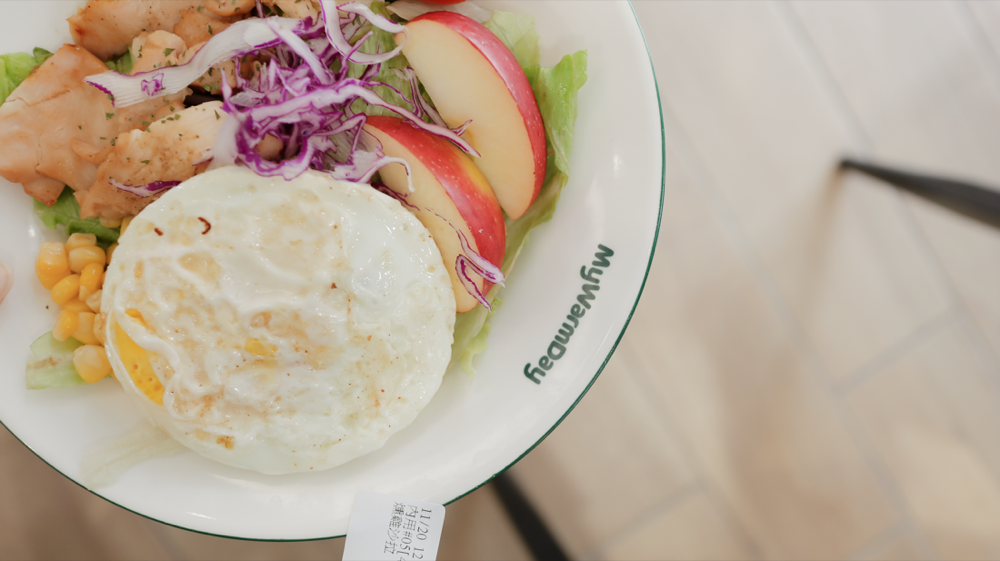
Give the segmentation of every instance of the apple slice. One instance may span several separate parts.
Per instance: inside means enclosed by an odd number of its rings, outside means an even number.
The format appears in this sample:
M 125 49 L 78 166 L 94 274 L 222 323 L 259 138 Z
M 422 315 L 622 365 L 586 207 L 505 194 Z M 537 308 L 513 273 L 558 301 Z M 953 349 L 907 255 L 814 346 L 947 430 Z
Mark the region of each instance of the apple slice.
M 416 17 L 407 24 L 408 32 L 402 51 L 434 102 L 443 120 L 453 128 L 472 121 L 463 136 L 482 156 L 474 161 L 487 179 L 503 209 L 512 220 L 520 217 L 537 197 L 545 174 L 546 150 L 544 127 L 531 86 L 513 54 L 492 32 L 474 20 L 455 12 L 437 11 Z M 398 34 L 395 40 L 402 43 L 404 35 Z
M 399 118 L 382 116 L 369 116 L 364 129 L 380 142 L 385 155 L 405 160 L 411 168 L 414 191 L 410 192 L 405 167 L 397 162 L 380 169 L 381 180 L 404 201 L 404 207 L 413 212 L 430 232 L 440 251 L 453 283 L 458 313 L 472 310 L 479 303 L 463 286 L 455 269 L 458 257 L 462 252 L 460 232 L 475 252 L 497 267 L 502 265 L 505 250 L 506 234 L 501 207 L 485 178 L 469 157 L 449 141 L 417 128 Z M 473 280 L 483 295 L 487 294 L 492 284 L 477 275 Z

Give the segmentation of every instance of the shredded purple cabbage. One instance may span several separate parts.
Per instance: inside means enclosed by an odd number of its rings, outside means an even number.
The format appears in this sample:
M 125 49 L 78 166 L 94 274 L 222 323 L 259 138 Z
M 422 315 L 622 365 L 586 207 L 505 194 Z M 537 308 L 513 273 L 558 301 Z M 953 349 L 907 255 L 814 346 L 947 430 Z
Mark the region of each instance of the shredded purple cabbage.
M 344 4 L 337 8 L 349 15 L 342 18 L 324 2 L 321 23 L 292 30 L 266 22 L 281 44 L 274 47 L 272 59 L 250 80 L 242 79 L 237 59 L 237 88 L 242 91 L 234 95 L 226 80 L 222 81 L 223 109 L 232 119 L 219 133 L 213 153 L 212 169 L 239 162 L 263 176 L 279 176 L 290 180 L 310 169 L 330 171 L 340 179 L 362 182 L 369 180 L 379 168 L 393 161 L 376 149 L 374 159 L 357 147 L 366 115 L 353 113 L 350 108 L 356 99 L 394 111 L 418 127 L 450 140 L 469 154 L 479 155 L 459 134 L 442 124 L 424 122 L 421 117 L 426 111 L 421 100 L 413 102 L 418 114 L 387 102 L 369 88 L 384 84 L 371 80 L 379 73 L 380 64 L 395 56 L 399 49 L 379 54 L 365 54 L 358 51 L 364 39 L 352 46 L 348 39 L 361 27 L 361 14 L 374 25 L 392 32 L 405 32 L 405 28 L 373 13 L 361 4 Z M 254 148 L 269 134 L 284 142 L 283 162 L 268 162 Z M 348 61 L 365 66 L 360 78 L 348 77 Z M 349 147 L 347 154 L 336 154 L 345 148 L 345 138 Z
M 384 184 L 378 183 L 372 183 L 372 187 L 386 195 L 400 202 L 403 206 L 418 211 L 421 208 L 408 202 L 407 195 L 396 192 Z
M 469 269 L 476 270 L 469 259 L 464 254 L 457 255 L 455 267 L 458 278 L 465 289 L 470 294 L 489 311 L 493 311 L 491 305 L 479 289 L 478 285 L 471 277 L 469 273 Z
M 456 257 L 456 272 L 459 279 L 465 289 L 488 310 L 492 312 L 492 307 L 469 274 L 470 270 L 492 284 L 503 285 L 505 277 L 500 268 L 485 259 L 472 248 L 462 231 L 455 227 L 455 229 L 463 249 L 462 253 Z
M 132 185 L 119 182 L 111 178 L 109 180 L 110 184 L 118 189 L 131 193 L 140 197 L 146 198 L 176 186 L 180 184 L 180 181 L 155 181 L 151 183 L 143 185 Z
M 465 290 L 488 310 L 492 312 L 492 306 L 481 292 L 469 273 L 473 272 L 491 283 L 503 286 L 505 276 L 501 269 L 487 260 L 474 250 L 463 232 L 442 215 L 430 208 L 425 208 L 449 225 L 456 233 L 463 251 L 456 257 L 456 273 Z
M 505 278 L 500 268 L 491 263 L 476 252 L 472 248 L 463 232 L 456 228 L 456 232 L 458 236 L 464 253 L 459 257 L 464 257 L 469 261 L 469 265 L 475 272 L 486 280 L 494 284 L 498 284 L 502 286 Z

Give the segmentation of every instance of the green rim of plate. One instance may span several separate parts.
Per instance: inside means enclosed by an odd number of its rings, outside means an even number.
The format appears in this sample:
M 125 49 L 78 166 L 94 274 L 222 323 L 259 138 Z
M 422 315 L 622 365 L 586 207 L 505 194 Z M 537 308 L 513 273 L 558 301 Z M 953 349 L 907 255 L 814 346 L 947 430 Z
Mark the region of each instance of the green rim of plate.
M 662 106 L 658 85 L 648 45 L 630 1 L 629 6 L 644 45 L 652 74 L 657 103 L 660 128 L 661 156 L 661 168 L 660 197 L 656 225 L 645 273 L 634 303 L 613 346 L 593 377 L 575 401 L 547 432 L 508 465 L 478 485 L 443 504 L 449 505 L 479 489 L 516 464 L 534 449 L 560 425 L 580 402 L 596 381 L 610 360 L 626 331 L 640 300 L 646 284 L 657 244 L 662 215 L 665 191 L 665 137 Z M 42 461 L 65 478 L 92 494 L 118 507 L 152 521 L 183 530 L 210 536 L 244 541 L 280 543 L 318 541 L 341 538 L 346 535 L 340 535 L 312 538 L 280 539 L 254 538 L 219 534 L 193 529 L 163 521 L 121 505 L 93 491 L 60 471 L 39 455 L 0 420 L 0 424 L 16 439 Z

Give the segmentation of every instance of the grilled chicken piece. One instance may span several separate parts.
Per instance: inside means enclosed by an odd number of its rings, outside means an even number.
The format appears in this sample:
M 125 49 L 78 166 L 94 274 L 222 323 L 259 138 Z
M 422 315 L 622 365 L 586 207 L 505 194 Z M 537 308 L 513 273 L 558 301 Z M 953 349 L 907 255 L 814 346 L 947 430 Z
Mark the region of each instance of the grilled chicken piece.
M 247 14 L 254 10 L 256 6 L 256 0 L 207 0 L 206 5 L 206 10 L 218 16 L 233 16 Z
M 134 130 L 120 135 L 114 148 L 97 170 L 97 180 L 89 190 L 76 193 L 83 217 L 101 216 L 107 218 L 121 218 L 128 215 L 135 215 L 159 196 L 143 198 L 121 190 L 111 184 L 112 180 L 129 185 L 139 186 L 158 181 L 183 181 L 204 170 L 208 163 L 197 166 L 193 164 L 204 159 L 214 145 L 217 134 L 227 115 L 221 109 L 221 102 L 208 102 L 176 113 L 169 117 L 152 123 L 146 131 Z
M 158 30 L 151 33 L 142 33 L 132 41 L 131 48 L 135 61 L 130 74 L 134 75 L 160 68 L 178 65 L 187 48 L 186 42 L 180 37 L 167 31 Z
M 143 32 L 162 30 L 170 31 L 181 19 L 181 12 L 190 9 L 204 8 L 207 0 L 89 0 L 86 6 L 68 20 L 72 37 L 76 44 L 85 48 L 104 61 L 125 53 L 134 38 Z
M 120 109 L 116 116 L 119 125 L 118 130 L 119 134 L 136 129 L 144 131 L 152 123 L 184 109 L 183 99 L 192 93 L 190 89 L 185 89 L 178 93 L 160 97 L 152 100 Z
M 9 181 L 22 184 L 27 193 L 43 203 L 53 204 L 65 184 L 77 189 L 88 189 L 96 179 L 96 166 L 89 161 L 94 154 L 108 147 L 117 135 L 119 123 L 114 119 L 115 111 L 107 95 L 82 81 L 84 77 L 108 71 L 104 64 L 84 49 L 66 44 L 28 77 L 0 107 L 0 175 Z
M 280 14 L 285 17 L 295 18 L 316 17 L 320 12 L 319 4 L 313 0 L 262 0 L 263 5 L 280 9 Z M 207 0 L 206 11 L 219 16 L 233 16 L 249 14 L 256 8 L 256 0 Z M 338 3 L 349 0 L 344 0 Z
M 270 6 L 275 6 L 280 9 L 283 16 L 291 18 L 301 18 L 312 17 L 315 22 L 320 12 L 320 8 L 318 3 L 311 0 L 263 0 L 263 4 Z
M 146 132 L 134 130 L 119 136 L 117 144 L 98 169 L 98 180 L 90 190 L 74 193 L 81 207 L 81 217 L 98 216 L 113 219 L 136 214 L 159 198 L 159 194 L 149 197 L 139 197 L 112 185 L 111 180 L 136 187 L 158 181 L 183 181 L 205 171 L 209 164 L 207 160 L 213 147 L 218 133 L 227 117 L 221 102 L 213 101 L 189 108 L 153 123 Z M 280 159 L 284 146 L 281 140 L 268 134 L 257 147 L 258 153 L 267 160 L 276 161 Z
M 181 20 L 173 28 L 173 33 L 182 38 L 187 45 L 194 45 L 206 42 L 216 34 L 228 27 L 235 18 L 223 18 L 207 12 L 194 9 L 181 11 Z
M 188 90 L 118 110 L 113 107 L 107 95 L 83 81 L 84 77 L 108 71 L 107 67 L 89 52 L 77 46 L 65 45 L 26 79 L 0 107 L 0 175 L 12 182 L 21 183 L 28 194 L 46 204 L 53 204 L 66 184 L 76 191 L 89 189 L 97 179 L 97 167 L 110 152 L 119 133 L 136 128 L 144 128 L 143 124 L 183 108 L 181 103 Z

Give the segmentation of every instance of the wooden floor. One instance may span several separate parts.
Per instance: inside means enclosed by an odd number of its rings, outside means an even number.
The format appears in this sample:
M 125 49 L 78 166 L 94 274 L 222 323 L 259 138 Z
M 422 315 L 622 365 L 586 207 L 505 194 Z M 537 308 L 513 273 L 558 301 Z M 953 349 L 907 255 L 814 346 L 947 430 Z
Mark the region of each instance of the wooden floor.
M 512 470 L 572 556 L 583 559 L 1000 559 L 1000 233 L 867 179 L 834 172 L 838 157 L 849 154 L 929 173 L 946 174 L 1000 187 L 1000 2 L 639 1 L 634 3 L 658 76 L 666 134 L 666 197 L 658 248 L 643 299 L 615 356 L 593 389 L 563 425 Z M 0 438 L 0 559 L 339 559 L 342 541 L 264 544 L 210 538 L 159 525 L 115 508 L 63 480 L 4 433 Z M 450 506 L 440 559 L 527 559 L 489 486 Z

